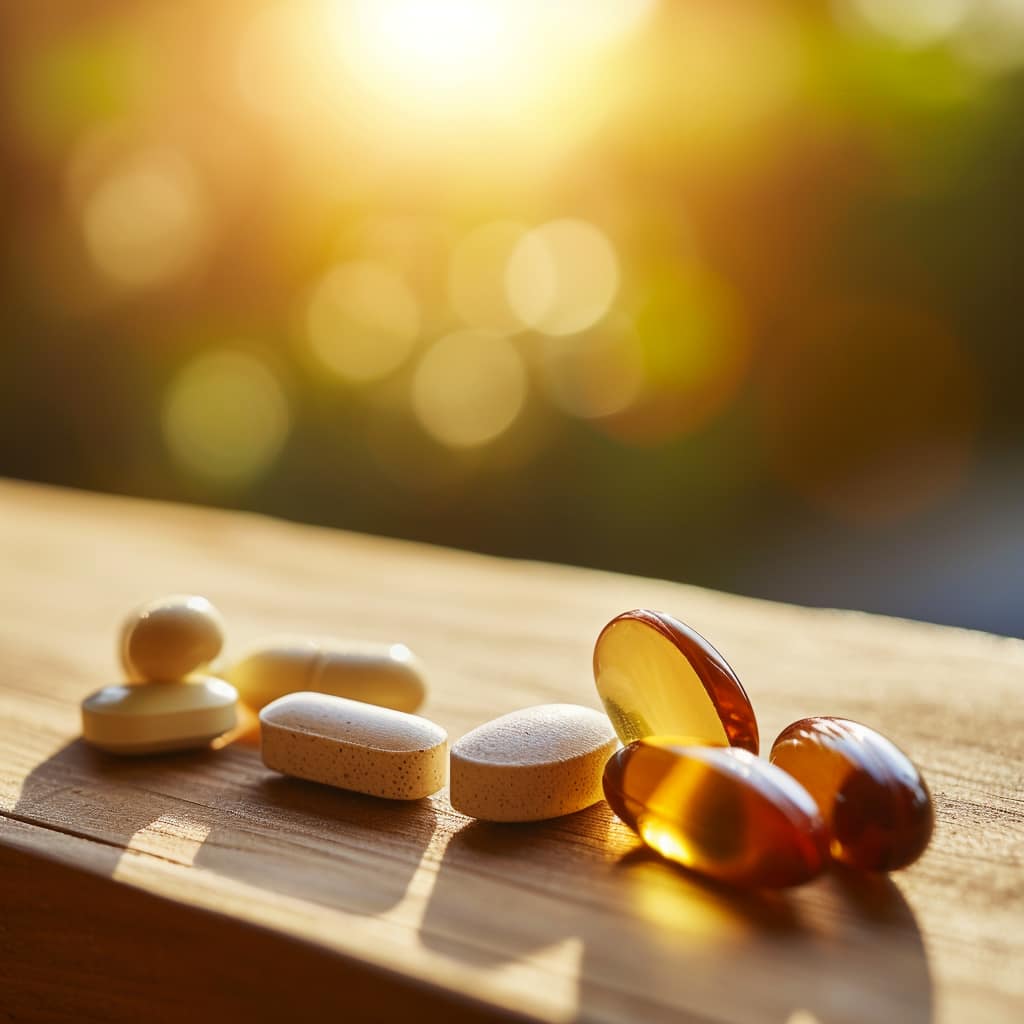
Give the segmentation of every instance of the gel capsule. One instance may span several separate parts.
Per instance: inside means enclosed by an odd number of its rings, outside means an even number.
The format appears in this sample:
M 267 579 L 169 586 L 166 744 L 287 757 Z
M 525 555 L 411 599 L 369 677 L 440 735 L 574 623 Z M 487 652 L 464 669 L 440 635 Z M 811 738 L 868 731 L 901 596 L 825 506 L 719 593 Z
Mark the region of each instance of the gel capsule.
M 756 754 L 758 750 L 758 729 L 752 706 L 738 678 L 716 649 L 691 628 L 666 614 L 641 609 L 620 614 L 603 628 L 595 646 L 593 664 L 596 686 L 609 716 L 623 744 L 654 735 L 693 737 L 695 743 L 739 747 Z
M 269 640 L 256 647 L 229 668 L 224 675 L 238 690 L 243 701 L 256 710 L 289 693 L 305 691 L 320 692 L 407 712 L 415 711 L 424 702 L 426 687 L 420 662 L 405 645 L 348 642 L 339 640 L 283 637 Z
M 884 871 L 905 867 L 917 859 L 928 845 L 933 827 L 933 811 L 929 790 L 917 769 L 902 751 L 880 734 L 860 724 L 840 718 L 818 717 L 797 721 L 785 729 L 774 742 L 770 755 L 771 762 L 798 780 L 814 797 L 831 835 L 832 857 L 855 868 Z
M 113 754 L 139 755 L 203 747 L 236 726 L 237 693 L 231 685 L 217 677 L 192 677 L 174 686 L 152 683 L 108 686 L 92 694 L 83 701 L 81 707 L 83 738 L 91 744 Z
M 219 612 L 206 598 L 196 595 L 170 595 L 152 601 L 135 610 L 125 621 L 122 627 L 120 641 L 121 662 L 130 680 L 177 682 L 215 658 L 222 648 L 224 636 L 223 620 Z
M 819 812 L 808 792 L 783 771 L 741 749 L 691 746 L 689 738 L 653 737 L 633 743 L 613 754 L 606 766 L 603 781 L 605 796 L 615 813 L 657 852 L 689 869 L 719 881 L 742 886 L 778 888 L 804 883 L 820 872 L 827 858 L 827 835 Z

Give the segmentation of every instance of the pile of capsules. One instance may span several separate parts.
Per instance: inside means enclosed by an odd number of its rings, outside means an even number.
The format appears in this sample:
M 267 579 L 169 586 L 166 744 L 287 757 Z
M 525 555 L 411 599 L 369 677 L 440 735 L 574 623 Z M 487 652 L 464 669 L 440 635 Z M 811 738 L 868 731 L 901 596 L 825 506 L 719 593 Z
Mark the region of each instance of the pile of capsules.
M 83 737 L 110 753 L 137 755 L 221 745 L 238 731 L 238 702 L 259 713 L 261 754 L 267 767 L 288 775 L 386 799 L 416 800 L 448 787 L 453 809 L 484 821 L 533 822 L 576 812 L 605 798 L 613 810 L 650 848 L 693 871 L 727 884 L 778 889 L 811 880 L 832 858 L 855 868 L 883 872 L 910 865 L 926 848 L 934 825 L 931 798 L 919 772 L 901 751 L 877 732 L 849 720 L 822 717 L 799 720 L 778 735 L 767 761 L 759 758 L 758 725 L 748 697 L 731 667 L 703 637 L 669 615 L 640 609 L 619 615 L 600 632 L 594 652 L 594 680 L 608 715 L 570 703 L 525 708 L 480 725 L 450 746 L 444 728 L 414 713 L 427 694 L 420 661 L 403 644 L 373 645 L 290 637 L 269 639 L 231 663 L 217 663 L 224 641 L 223 619 L 206 598 L 176 594 L 147 604 L 127 618 L 119 648 L 128 683 L 103 688 L 82 702 Z

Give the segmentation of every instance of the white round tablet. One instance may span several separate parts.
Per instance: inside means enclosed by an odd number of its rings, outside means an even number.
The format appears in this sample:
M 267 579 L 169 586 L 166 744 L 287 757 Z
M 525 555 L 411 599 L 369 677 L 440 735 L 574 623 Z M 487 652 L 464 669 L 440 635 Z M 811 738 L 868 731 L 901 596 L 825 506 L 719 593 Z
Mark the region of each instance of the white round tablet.
M 228 683 L 216 677 L 198 676 L 183 681 L 180 685 L 168 686 L 161 683 L 121 684 L 105 687 L 86 698 L 81 705 L 83 739 L 110 753 L 135 755 L 203 747 L 236 725 L 237 691 Z

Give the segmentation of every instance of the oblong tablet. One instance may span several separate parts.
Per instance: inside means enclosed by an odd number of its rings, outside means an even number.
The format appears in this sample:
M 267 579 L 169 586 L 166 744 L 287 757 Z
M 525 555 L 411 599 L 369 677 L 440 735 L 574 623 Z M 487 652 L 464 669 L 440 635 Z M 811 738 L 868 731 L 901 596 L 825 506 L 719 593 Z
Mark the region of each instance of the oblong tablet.
M 231 685 L 219 678 L 199 675 L 172 686 L 161 683 L 119 684 L 106 687 L 92 694 L 83 701 L 81 707 L 83 738 L 95 746 L 112 753 L 135 755 L 203 747 L 236 725 L 237 692 Z
M 752 706 L 739 679 L 718 651 L 692 628 L 664 613 L 640 609 L 620 614 L 603 628 L 594 647 L 593 667 L 596 686 L 606 710 L 621 740 L 626 744 L 653 735 L 689 736 L 711 745 L 737 746 L 756 755 L 759 745 L 757 724 Z
M 424 702 L 426 687 L 421 663 L 404 644 L 379 644 L 331 639 L 281 637 L 270 639 L 253 648 L 225 672 L 245 703 L 257 710 L 288 693 L 310 691 L 321 692 L 407 712 L 415 711 Z
M 123 623 L 120 636 L 120 658 L 128 678 L 133 680 L 177 682 L 212 660 L 220 653 L 224 638 L 224 623 L 221 615 L 211 602 L 202 596 L 177 594 L 158 598 L 141 606 L 130 614 Z
M 723 882 L 744 886 L 782 888 L 806 882 L 821 871 L 827 859 L 828 840 L 825 825 L 810 794 L 788 774 L 744 750 L 732 747 L 689 746 L 689 738 L 651 737 L 624 747 L 609 758 L 604 774 L 604 792 L 612 810 L 654 850 L 689 869 Z
M 569 704 L 548 704 L 515 711 L 481 725 L 458 740 L 451 750 L 450 803 L 455 810 L 479 819 L 498 822 L 521 822 L 542 820 L 580 811 L 602 799 L 601 777 L 606 760 L 619 744 L 607 717 L 590 708 Z
M 291 776 L 387 799 L 412 800 L 427 796 L 444 787 L 447 771 L 447 734 L 441 727 L 422 717 L 350 699 L 314 692 L 286 694 L 260 710 L 262 758 L 267 767 Z
M 783 730 L 771 748 L 770 761 L 800 782 L 816 801 L 830 833 L 832 857 L 858 869 L 892 871 L 913 863 L 926 849 L 933 831 L 934 815 L 930 793 L 919 771 L 905 754 L 881 734 L 861 724 L 841 718 L 818 717 L 799 720 Z

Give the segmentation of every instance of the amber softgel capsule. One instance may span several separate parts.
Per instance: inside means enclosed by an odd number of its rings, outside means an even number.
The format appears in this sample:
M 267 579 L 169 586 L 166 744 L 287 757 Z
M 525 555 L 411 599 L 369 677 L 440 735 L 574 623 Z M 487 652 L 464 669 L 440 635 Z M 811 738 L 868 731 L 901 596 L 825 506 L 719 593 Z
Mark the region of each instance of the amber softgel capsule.
M 613 811 L 653 849 L 690 870 L 728 884 L 749 887 L 782 888 L 807 882 L 821 871 L 827 859 L 827 833 L 816 804 L 806 790 L 788 774 L 740 748 L 692 746 L 690 738 L 650 737 L 633 743 L 611 755 L 602 778 L 605 796 Z
M 754 754 L 758 752 L 758 729 L 752 706 L 739 679 L 719 652 L 692 628 L 664 613 L 640 609 L 621 614 L 606 625 L 596 641 L 593 660 L 595 682 L 604 707 L 622 742 L 626 744 L 651 736 L 688 736 L 698 743 L 739 747 Z
M 120 659 L 128 679 L 135 681 L 177 682 L 213 660 L 220 653 L 224 640 L 224 623 L 220 614 L 210 601 L 200 595 L 169 595 L 146 603 L 131 613 L 122 626 L 119 643 Z
M 834 858 L 857 869 L 886 871 L 905 867 L 917 859 L 927 847 L 933 828 L 933 808 L 928 788 L 916 767 L 901 750 L 876 731 L 846 719 L 816 716 L 793 723 L 779 735 L 772 747 L 769 760 L 801 783 L 816 801 L 830 835 L 831 852 Z

